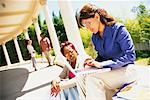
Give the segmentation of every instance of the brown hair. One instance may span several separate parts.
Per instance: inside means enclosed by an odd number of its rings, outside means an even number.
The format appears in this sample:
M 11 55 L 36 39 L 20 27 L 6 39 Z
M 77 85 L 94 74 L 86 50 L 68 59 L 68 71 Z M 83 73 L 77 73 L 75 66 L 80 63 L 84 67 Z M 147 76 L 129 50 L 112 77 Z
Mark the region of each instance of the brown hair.
M 116 23 L 116 20 L 113 18 L 115 17 L 113 17 L 107 13 L 108 12 L 104 9 L 99 8 L 96 6 L 92 4 L 88 3 L 89 4 L 85 4 L 82 8 L 77 16 L 78 17 L 77 20 L 78 18 L 78 23 L 80 27 L 83 26 L 81 22 L 82 22 L 82 19 L 94 18 L 96 12 L 97 13 L 100 15 L 100 21 L 105 25 L 112 25 Z
M 46 34 L 42 33 L 39 35 L 45 37 L 45 35 Z

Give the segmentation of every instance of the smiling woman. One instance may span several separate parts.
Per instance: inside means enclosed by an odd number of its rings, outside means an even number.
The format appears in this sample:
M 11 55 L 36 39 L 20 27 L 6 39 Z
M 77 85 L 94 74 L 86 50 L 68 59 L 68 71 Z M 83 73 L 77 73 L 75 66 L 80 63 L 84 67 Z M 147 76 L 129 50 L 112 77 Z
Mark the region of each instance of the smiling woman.
M 79 100 L 79 96 L 75 82 L 73 82 L 72 86 L 69 88 L 62 90 L 61 91 L 60 93 L 61 85 L 62 81 L 60 81 L 60 79 L 63 80 L 61 79 L 65 80 L 62 82 L 67 83 L 67 80 L 69 83 L 68 77 L 71 80 L 75 80 L 75 75 L 70 71 L 69 70 L 65 65 L 63 68 L 63 70 L 57 79 L 53 80 L 52 83 L 51 90 L 51 94 L 52 96 L 56 96 L 60 98 L 60 100 Z M 78 59 L 77 58 L 78 54 L 73 44 L 67 41 L 65 43 L 64 41 L 61 45 L 61 52 L 66 58 L 69 63 L 74 70 L 75 68 L 80 67 L 77 65 L 79 65 L 77 60 L 80 60 Z M 60 95 L 57 94 L 61 93 L 60 94 Z
M 77 57 L 78 54 L 73 44 L 67 41 L 63 43 L 62 43 L 61 47 L 61 51 L 62 53 L 67 59 L 70 63 L 71 65 L 71 62 L 76 62 L 75 59 L 76 61 Z

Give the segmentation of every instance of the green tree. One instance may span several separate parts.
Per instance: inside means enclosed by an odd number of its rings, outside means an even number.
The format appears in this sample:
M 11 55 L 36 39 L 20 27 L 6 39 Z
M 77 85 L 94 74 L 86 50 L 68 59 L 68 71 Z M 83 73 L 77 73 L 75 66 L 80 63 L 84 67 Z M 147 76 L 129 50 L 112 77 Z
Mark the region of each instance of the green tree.
M 1 44 L 0 49 L 0 56 L 1 54 L 0 59 L 1 59 L 0 62 L 0 67 L 6 65 L 7 64 L 6 61 L 5 57 L 2 46 Z
M 125 21 L 125 25 L 128 31 L 129 31 L 134 42 L 135 43 L 137 43 L 142 42 L 140 40 L 142 36 L 141 37 L 140 31 L 141 33 L 141 28 L 139 24 L 138 20 L 134 19 L 135 20 L 128 19 Z
M 7 42 L 6 45 L 6 46 L 8 53 L 11 63 L 15 63 L 19 61 L 18 56 L 16 50 L 15 45 L 13 40 L 11 40 Z
M 140 27 L 139 33 L 140 37 L 140 41 L 144 42 L 149 41 L 150 37 L 150 33 L 149 35 L 150 31 L 150 10 L 147 9 L 144 4 L 140 4 L 139 6 L 135 7 L 133 7 L 132 11 L 137 15 L 136 19 L 138 20 L 138 23 Z
M 42 26 L 41 17 L 42 16 L 38 15 L 38 23 L 41 31 Z
M 58 38 L 60 42 L 66 41 L 67 39 L 67 38 L 64 26 L 62 18 L 60 13 L 59 11 L 59 16 L 57 16 L 53 13 L 55 12 L 52 13 L 54 26 L 55 27 Z
M 29 56 L 29 55 L 25 42 L 25 37 L 23 32 L 22 34 L 21 34 L 17 37 L 17 41 L 18 41 L 21 52 L 24 60 L 26 60 L 30 59 Z
M 34 25 L 33 24 L 29 26 L 31 27 L 28 28 L 28 33 L 30 37 L 31 41 L 32 39 L 32 44 L 37 53 L 40 54 L 41 52 L 41 51 L 37 38 Z

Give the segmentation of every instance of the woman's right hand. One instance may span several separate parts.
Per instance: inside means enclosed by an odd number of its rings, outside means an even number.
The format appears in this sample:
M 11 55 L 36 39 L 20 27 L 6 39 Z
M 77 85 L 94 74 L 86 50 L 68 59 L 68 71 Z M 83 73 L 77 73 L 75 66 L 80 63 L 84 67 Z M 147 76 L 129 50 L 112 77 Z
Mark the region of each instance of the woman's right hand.
M 51 91 L 51 95 L 56 97 L 60 91 L 60 87 L 59 83 L 61 83 L 53 80 L 52 82 Z
M 103 68 L 100 62 L 98 62 L 93 59 L 86 59 L 84 63 L 84 65 L 93 66 L 99 68 Z

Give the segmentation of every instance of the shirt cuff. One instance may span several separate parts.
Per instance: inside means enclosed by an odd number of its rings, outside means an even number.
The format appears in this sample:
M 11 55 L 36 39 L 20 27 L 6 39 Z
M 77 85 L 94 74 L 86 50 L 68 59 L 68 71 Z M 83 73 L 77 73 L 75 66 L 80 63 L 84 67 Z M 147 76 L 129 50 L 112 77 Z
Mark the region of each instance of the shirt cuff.
M 104 68 L 104 66 L 108 66 L 114 64 L 115 62 L 111 60 L 109 60 L 101 62 L 101 64 Z

